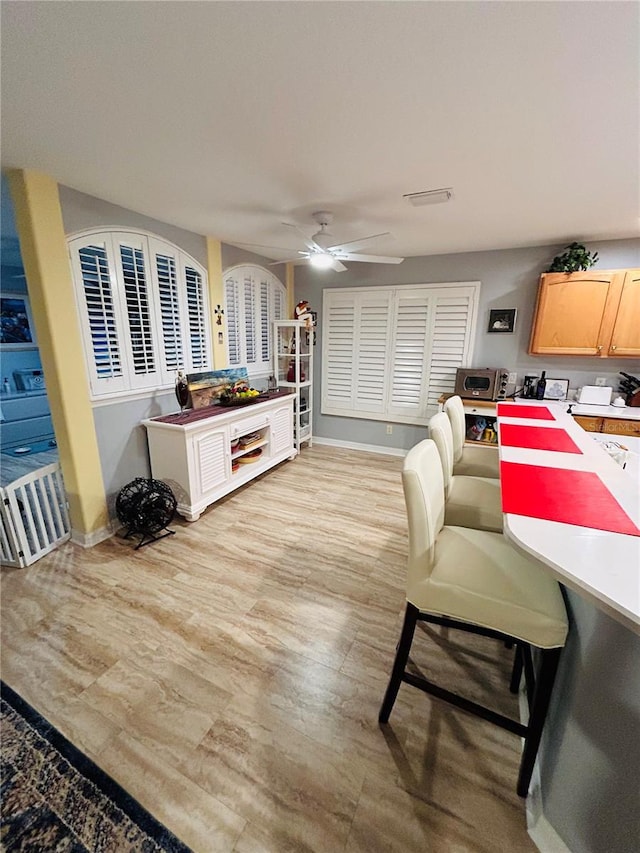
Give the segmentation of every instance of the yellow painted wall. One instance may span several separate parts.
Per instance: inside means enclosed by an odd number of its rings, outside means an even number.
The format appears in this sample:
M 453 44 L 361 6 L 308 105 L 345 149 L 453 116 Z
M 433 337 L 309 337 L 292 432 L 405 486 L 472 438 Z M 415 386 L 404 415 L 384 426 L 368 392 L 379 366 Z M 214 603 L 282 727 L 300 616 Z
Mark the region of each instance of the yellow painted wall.
M 85 366 L 85 359 L 77 316 L 72 278 L 57 183 L 46 175 L 29 170 L 8 170 L 7 175 L 15 209 L 16 222 L 32 311 L 67 495 L 73 535 L 76 540 L 83 542 L 94 533 L 108 528 L 109 519 Z
M 215 238 L 207 237 L 207 254 L 209 293 L 209 297 L 211 308 L 213 363 L 215 369 L 223 369 L 227 367 L 226 337 L 226 321 L 224 313 L 220 314 L 216 309 L 225 307 L 222 268 L 222 261 L 221 242 Z

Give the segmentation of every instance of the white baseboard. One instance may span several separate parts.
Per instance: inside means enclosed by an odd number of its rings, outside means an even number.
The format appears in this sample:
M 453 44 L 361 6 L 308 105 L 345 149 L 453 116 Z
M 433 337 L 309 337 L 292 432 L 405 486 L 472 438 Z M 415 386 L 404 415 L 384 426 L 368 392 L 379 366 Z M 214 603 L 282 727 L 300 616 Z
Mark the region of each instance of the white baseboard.
M 115 533 L 111 525 L 110 526 L 99 529 L 90 533 L 85 533 L 72 529 L 71 534 L 71 542 L 85 548 L 90 548 L 111 537 Z
M 404 457 L 408 451 L 400 448 L 392 448 L 384 446 L 371 445 L 328 438 L 324 438 L 313 435 L 313 443 L 321 445 L 333 446 L 348 449 L 393 456 Z
M 541 853 L 571 853 L 570 849 L 566 845 L 543 815 L 541 815 L 538 819 L 534 826 L 530 826 L 528 820 L 528 833 L 533 842 Z

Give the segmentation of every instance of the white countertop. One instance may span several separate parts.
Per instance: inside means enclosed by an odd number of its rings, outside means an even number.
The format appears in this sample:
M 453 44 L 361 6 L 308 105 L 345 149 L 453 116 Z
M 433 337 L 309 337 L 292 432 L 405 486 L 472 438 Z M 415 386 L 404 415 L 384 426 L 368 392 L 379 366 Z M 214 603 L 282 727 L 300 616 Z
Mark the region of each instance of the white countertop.
M 504 534 L 514 546 L 536 558 L 551 569 L 559 581 L 572 588 L 636 633 L 640 634 L 640 536 L 616 533 L 520 515 L 504 514 Z M 569 434 L 583 453 L 579 454 L 505 446 L 500 447 L 501 461 L 595 472 L 636 525 L 640 527 L 640 439 L 626 436 L 619 442 L 628 448 L 627 463 L 624 470 L 601 445 L 619 437 L 610 435 L 587 433 L 566 412 L 567 402 L 533 401 L 517 400 L 518 404 L 545 405 L 552 411 L 555 419 L 546 421 L 500 416 L 498 423 L 515 423 L 540 427 L 559 427 Z
M 640 407 L 620 407 L 609 405 L 604 406 L 600 405 L 571 403 L 570 401 L 563 401 L 559 403 L 552 401 L 544 400 L 546 401 L 537 401 L 545 404 L 552 403 L 553 406 L 564 406 L 565 412 L 570 404 L 573 415 L 578 415 L 614 418 L 621 418 L 629 420 L 640 420 Z
M 547 406 L 553 411 L 567 412 L 570 406 L 572 414 L 578 415 L 613 418 L 619 418 L 629 420 L 640 420 L 640 407 L 632 407 L 626 406 L 620 407 L 609 405 L 580 404 L 572 400 L 557 401 L 553 400 L 535 400 L 520 398 L 506 400 L 502 402 L 514 402 L 525 405 L 531 404 L 538 405 L 542 404 Z M 476 404 L 478 409 L 490 414 L 490 410 L 495 409 L 499 401 L 486 401 L 463 398 L 463 404 L 466 410 L 472 410 Z

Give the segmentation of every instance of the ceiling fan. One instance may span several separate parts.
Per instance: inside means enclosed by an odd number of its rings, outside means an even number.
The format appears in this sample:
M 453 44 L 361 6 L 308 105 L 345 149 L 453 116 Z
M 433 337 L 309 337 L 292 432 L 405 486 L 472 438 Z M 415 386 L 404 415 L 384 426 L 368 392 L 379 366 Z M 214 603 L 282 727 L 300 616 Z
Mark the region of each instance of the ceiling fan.
M 321 269 L 332 269 L 337 272 L 348 269 L 342 261 L 395 264 L 401 263 L 405 258 L 363 254 L 355 252 L 364 243 L 376 238 L 385 236 L 391 232 L 372 235 L 344 243 L 335 243 L 335 237 L 327 230 L 333 220 L 333 214 L 328 211 L 317 211 L 311 215 L 321 229 L 309 238 L 296 224 L 286 223 L 281 223 L 287 227 L 295 229 L 303 238 L 307 251 L 299 250 L 296 256 L 277 261 L 270 265 L 295 262 L 308 261 L 311 265 Z

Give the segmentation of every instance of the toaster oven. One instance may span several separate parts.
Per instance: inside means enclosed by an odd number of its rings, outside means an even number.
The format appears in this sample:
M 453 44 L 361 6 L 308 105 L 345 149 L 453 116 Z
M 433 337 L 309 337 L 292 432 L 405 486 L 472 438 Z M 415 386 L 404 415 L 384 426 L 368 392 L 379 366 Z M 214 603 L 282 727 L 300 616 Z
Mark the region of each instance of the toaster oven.
M 507 395 L 507 389 L 508 371 L 504 368 L 491 369 L 463 368 L 458 368 L 456 373 L 455 394 L 460 397 L 492 401 L 505 399 Z

